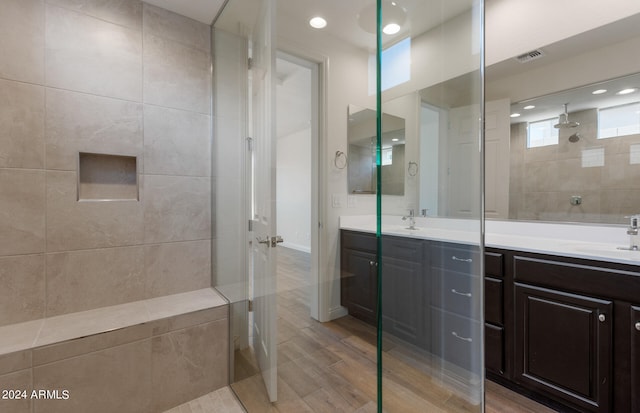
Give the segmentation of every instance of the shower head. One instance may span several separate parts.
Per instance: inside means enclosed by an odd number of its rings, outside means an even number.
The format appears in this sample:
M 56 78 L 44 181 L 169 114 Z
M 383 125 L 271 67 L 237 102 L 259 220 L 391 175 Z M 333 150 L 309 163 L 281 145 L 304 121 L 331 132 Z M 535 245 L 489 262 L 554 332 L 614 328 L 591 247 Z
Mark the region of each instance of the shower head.
M 576 132 L 577 133 L 574 133 L 568 138 L 569 142 L 574 143 L 579 141 L 580 139 L 580 134 Z
M 567 103 L 565 103 L 564 106 L 564 113 L 560 114 L 559 117 L 559 123 L 555 124 L 553 128 L 562 129 L 571 128 L 575 128 L 580 125 L 579 124 L 578 122 L 570 121 L 568 120 Z

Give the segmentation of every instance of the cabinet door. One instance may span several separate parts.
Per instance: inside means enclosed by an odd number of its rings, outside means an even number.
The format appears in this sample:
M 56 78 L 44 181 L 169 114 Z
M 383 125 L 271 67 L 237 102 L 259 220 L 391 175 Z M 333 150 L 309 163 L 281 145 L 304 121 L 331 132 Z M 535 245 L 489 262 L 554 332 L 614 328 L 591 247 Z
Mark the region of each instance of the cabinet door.
M 612 302 L 523 284 L 515 283 L 515 332 L 516 336 L 515 361 L 515 379 L 523 385 L 531 389 L 573 405 L 582 411 L 601 412 L 608 412 L 610 408 L 612 374 Z
M 341 282 L 341 304 L 346 307 L 351 315 L 364 321 L 374 325 L 376 324 L 377 298 L 377 273 L 375 264 L 376 260 L 376 254 L 368 252 L 343 248 L 341 260 L 342 261 Z
M 640 306 L 633 306 L 631 309 L 631 386 L 631 398 L 632 412 L 640 412 Z
M 424 321 L 429 319 L 424 309 L 429 307 L 423 302 L 428 299 L 426 294 L 420 293 L 424 291 L 423 282 L 422 266 L 418 263 L 387 257 L 382 257 L 382 319 L 383 331 L 413 344 L 420 345 L 424 343 L 428 328 Z

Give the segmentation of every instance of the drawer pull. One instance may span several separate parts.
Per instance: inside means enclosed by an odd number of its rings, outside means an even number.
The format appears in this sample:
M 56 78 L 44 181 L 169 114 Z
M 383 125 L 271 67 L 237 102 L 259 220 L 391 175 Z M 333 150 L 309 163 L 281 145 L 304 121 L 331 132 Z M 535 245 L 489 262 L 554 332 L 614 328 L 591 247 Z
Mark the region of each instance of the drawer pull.
M 467 262 L 469 263 L 473 262 L 473 259 L 471 258 L 463 259 L 465 258 L 459 258 L 454 255 L 453 257 L 452 255 L 452 260 L 457 261 L 463 262 Z
M 455 337 L 459 339 L 470 343 L 472 342 L 472 338 L 463 337 L 459 335 L 454 331 L 453 330 L 451 334 Z
M 640 331 L 640 322 L 636 322 L 635 325 L 635 329 L 638 331 Z
M 451 289 L 451 292 L 455 294 L 471 298 L 472 296 L 472 294 L 471 293 L 467 293 L 459 292 L 455 289 Z

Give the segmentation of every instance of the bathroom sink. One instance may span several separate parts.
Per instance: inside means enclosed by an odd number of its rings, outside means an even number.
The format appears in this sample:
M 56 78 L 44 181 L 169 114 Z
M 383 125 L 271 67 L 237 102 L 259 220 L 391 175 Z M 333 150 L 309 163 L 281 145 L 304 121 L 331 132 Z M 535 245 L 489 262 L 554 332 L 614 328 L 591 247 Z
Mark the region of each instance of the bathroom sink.
M 630 250 L 624 247 L 616 245 L 581 243 L 570 243 L 566 244 L 562 244 L 562 247 L 576 252 L 594 255 L 614 257 L 637 259 L 640 260 L 640 251 L 634 250 Z

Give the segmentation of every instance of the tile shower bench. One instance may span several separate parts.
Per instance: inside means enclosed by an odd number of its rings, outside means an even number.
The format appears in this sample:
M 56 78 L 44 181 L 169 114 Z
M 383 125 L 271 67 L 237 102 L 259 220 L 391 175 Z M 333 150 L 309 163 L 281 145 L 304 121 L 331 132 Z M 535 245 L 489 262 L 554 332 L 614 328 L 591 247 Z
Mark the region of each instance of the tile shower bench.
M 0 327 L 0 397 L 0 411 L 16 413 L 47 412 L 85 412 L 154 413 L 163 411 L 227 385 L 228 381 L 228 304 L 214 289 L 208 288 L 189 292 L 139 301 Z M 27 399 L 14 399 L 25 394 Z M 50 393 L 37 393 L 48 389 Z

